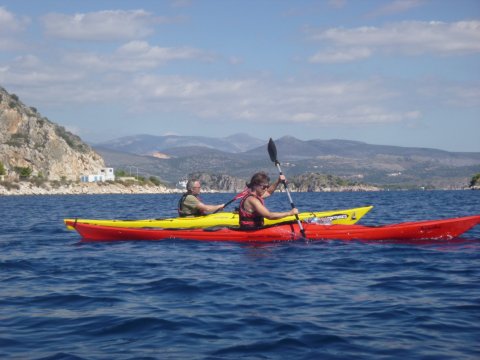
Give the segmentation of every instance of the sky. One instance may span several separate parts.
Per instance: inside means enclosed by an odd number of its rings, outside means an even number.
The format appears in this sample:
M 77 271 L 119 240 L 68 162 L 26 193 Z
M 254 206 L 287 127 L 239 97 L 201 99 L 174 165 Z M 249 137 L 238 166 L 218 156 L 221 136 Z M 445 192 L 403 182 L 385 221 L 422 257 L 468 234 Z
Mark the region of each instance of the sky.
M 155 1 L 95 0 L 0 0 L 0 86 L 17 95 L 26 105 L 35 107 L 42 115 L 92 143 L 138 134 L 225 137 L 240 132 L 263 139 L 293 136 L 301 140 L 320 139 L 346 139 L 374 144 L 432 148 L 462 152 L 480 152 L 480 0 L 474 0 L 173 0 Z

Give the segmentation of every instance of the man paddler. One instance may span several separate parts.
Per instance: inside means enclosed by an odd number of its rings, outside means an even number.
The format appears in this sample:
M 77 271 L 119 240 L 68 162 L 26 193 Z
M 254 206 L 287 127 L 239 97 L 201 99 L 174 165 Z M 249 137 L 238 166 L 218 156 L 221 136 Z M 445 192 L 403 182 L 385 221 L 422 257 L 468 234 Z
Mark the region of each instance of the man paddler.
M 178 203 L 178 212 L 180 217 L 191 217 L 200 216 L 220 210 L 224 208 L 225 204 L 215 205 L 209 205 L 205 204 L 200 200 L 199 195 L 201 191 L 201 184 L 199 180 L 193 179 L 187 182 L 186 186 L 187 192 L 183 194 L 181 198 Z

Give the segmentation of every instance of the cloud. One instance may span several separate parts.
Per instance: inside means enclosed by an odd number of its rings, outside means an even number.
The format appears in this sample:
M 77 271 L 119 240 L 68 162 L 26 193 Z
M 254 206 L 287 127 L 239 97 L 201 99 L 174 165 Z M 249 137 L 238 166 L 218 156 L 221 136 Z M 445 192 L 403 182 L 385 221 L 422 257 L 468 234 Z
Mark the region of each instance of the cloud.
M 328 3 L 329 6 L 335 8 L 343 8 L 346 4 L 346 0 L 329 0 Z
M 0 69 L 0 84 L 3 84 L 11 86 L 30 87 L 34 87 L 81 81 L 84 78 L 81 74 L 82 72 L 69 69 L 53 65 L 48 65 L 43 62 L 36 56 L 27 54 L 27 55 L 17 57 L 13 60 L 12 64 L 8 64 Z
M 136 71 L 154 69 L 169 62 L 184 60 L 205 61 L 209 62 L 214 60 L 215 56 L 207 51 L 190 47 L 178 47 L 174 48 L 154 46 L 145 41 L 132 41 L 122 45 L 112 53 L 104 55 L 93 53 L 72 53 L 65 56 L 65 63 L 75 66 L 95 71 L 105 71 L 132 72 Z
M 314 113 L 308 112 L 304 112 L 302 113 L 292 114 L 292 121 L 294 122 L 298 122 L 298 123 L 314 121 L 316 120 L 318 116 Z
M 28 54 L 6 63 L 0 63 L 0 84 L 12 87 L 40 111 L 47 104 L 72 109 L 79 107 L 111 106 L 130 116 L 133 121 L 141 114 L 159 114 L 159 118 L 166 114 L 179 113 L 191 118 L 202 118 L 221 123 L 227 119 L 252 124 L 300 124 L 308 126 L 379 124 L 399 122 L 410 122 L 420 117 L 421 111 L 407 99 L 411 94 L 394 89 L 394 85 L 386 86 L 381 80 L 347 81 L 329 81 L 308 78 L 274 79 L 264 76 L 210 78 L 181 75 L 158 75 L 167 71 L 157 69 L 168 63 L 182 61 L 214 61 L 218 56 L 207 51 L 192 47 L 162 47 L 138 38 L 149 34 L 158 18 L 142 10 L 130 11 L 106 11 L 73 16 L 61 15 L 55 31 L 71 26 L 71 32 L 63 35 L 76 39 L 117 39 L 126 41 L 115 49 L 108 47 L 107 52 L 78 52 L 61 55 L 62 49 L 46 58 Z M 409 53 L 416 50 L 454 53 L 453 46 L 462 51 L 477 51 L 479 21 L 450 23 L 404 22 L 377 27 L 365 27 L 348 29 L 338 28 L 311 32 L 312 38 L 329 46 L 310 57 L 310 62 L 346 62 L 367 58 L 376 52 Z M 474 89 L 462 92 L 458 89 L 456 99 L 473 102 L 479 92 Z M 115 14 L 121 14 L 127 23 L 120 26 Z M 238 63 L 238 58 L 232 58 L 231 63 Z
M 400 122 L 411 118 L 412 114 L 419 113 L 417 109 L 397 110 L 388 105 L 388 100 L 397 95 L 375 82 L 344 82 L 318 83 L 307 81 L 274 81 L 265 79 L 211 80 L 204 80 L 175 76 L 158 76 L 147 75 L 137 78 L 133 86 L 138 95 L 132 97 L 143 103 L 147 100 L 150 108 L 167 113 L 188 111 L 190 116 L 222 121 L 228 119 L 256 123 L 300 123 L 308 125 L 347 124 L 363 124 Z
M 227 80 L 219 80 L 215 79 L 209 80 L 204 80 L 179 76 L 166 76 L 144 75 L 135 78 L 135 87 L 140 94 L 145 94 L 149 99 L 149 101 L 154 100 L 162 101 L 166 99 L 174 101 L 176 99 L 183 102 L 185 100 L 194 102 L 201 99 L 215 98 L 219 96 L 225 98 L 231 97 L 234 98 L 248 92 L 255 87 L 256 81 L 251 79 Z
M 105 106 L 121 107 L 125 113 L 135 114 L 144 113 L 166 114 L 171 113 L 187 114 L 191 118 L 199 118 L 222 121 L 228 119 L 256 123 L 300 123 L 308 125 L 381 123 L 406 120 L 405 112 L 415 112 L 415 108 L 398 110 L 388 102 L 399 95 L 388 89 L 378 80 L 354 81 L 326 81 L 311 79 L 297 79 L 277 80 L 263 76 L 231 78 L 210 78 L 176 75 L 159 75 L 156 68 L 169 61 L 188 60 L 210 60 L 211 54 L 193 48 L 164 48 L 150 45 L 147 41 L 130 41 L 108 54 L 78 53 L 54 57 L 57 61 L 43 59 L 33 55 L 18 57 L 0 68 L 0 83 L 7 87 L 11 87 L 31 104 L 41 110 L 43 106 L 66 107 L 72 109 L 76 106 L 91 107 L 101 104 Z
M 27 17 L 19 17 L 14 14 L 10 12 L 4 7 L 0 7 L 0 50 L 8 51 L 11 50 L 17 50 L 24 47 L 21 41 L 16 40 L 16 36 L 24 31 L 30 23 L 30 19 Z
M 242 58 L 234 56 L 230 56 L 228 60 L 228 62 L 232 65 L 236 65 L 244 63 L 244 60 Z
M 466 83 L 461 84 L 443 83 L 433 81 L 422 84 L 417 88 L 418 97 L 419 96 L 430 101 L 433 99 L 440 104 L 452 105 L 463 109 L 468 108 L 480 108 L 480 86 Z
M 334 50 L 322 51 L 315 54 L 308 59 L 310 63 L 338 63 L 349 62 L 370 57 L 373 52 L 368 48 L 358 48 L 354 48 L 342 49 Z
M 179 8 L 188 7 L 192 6 L 192 0 L 172 0 L 171 2 L 171 6 L 174 7 Z
M 299 79 L 277 80 L 266 77 L 226 78 L 209 79 L 176 75 L 160 75 L 147 72 L 92 72 L 80 65 L 70 68 L 44 64 L 33 57 L 25 57 L 12 69 L 0 70 L 0 83 L 13 88 L 30 104 L 42 111 L 42 107 L 49 106 L 73 109 L 80 107 L 111 106 L 119 109 L 134 121 L 146 113 L 161 118 L 173 113 L 183 114 L 189 118 L 206 119 L 222 123 L 226 119 L 254 124 L 301 124 L 308 126 L 379 124 L 397 122 L 407 122 L 419 114 L 419 110 L 408 105 L 396 105 L 397 99 L 405 95 L 389 89 L 379 80 L 354 81 L 322 81 L 318 79 Z M 409 101 L 400 101 L 404 104 Z
M 108 10 L 99 12 L 85 13 L 80 13 L 72 15 L 55 13 L 51 13 L 46 15 L 41 19 L 46 32 L 50 36 L 58 38 L 74 40 L 107 41 L 118 40 L 127 40 L 143 38 L 153 33 L 153 25 L 160 23 L 165 23 L 169 21 L 167 18 L 154 16 L 150 13 L 143 10 Z
M 425 2 L 425 0 L 396 0 L 389 3 L 375 10 L 367 15 L 367 17 L 377 17 L 381 16 L 392 15 L 405 12 L 413 8 L 423 5 Z
M 19 18 L 14 14 L 10 12 L 4 7 L 0 7 L 0 34 L 2 35 L 20 32 L 23 31 L 30 22 L 30 19 L 27 17 L 23 17 Z
M 464 107 L 468 106 L 469 107 L 480 107 L 480 87 L 468 86 L 463 85 L 461 86 L 457 86 L 447 89 L 447 95 L 450 99 L 448 101 L 457 106 Z
M 119 58 L 133 59 L 146 61 L 150 61 L 154 63 L 161 63 L 174 60 L 183 60 L 192 59 L 209 60 L 213 60 L 213 55 L 209 54 L 208 52 L 190 47 L 184 47 L 170 48 L 155 46 L 151 46 L 145 41 L 132 41 L 122 46 L 116 51 Z
M 308 59 L 312 62 L 342 62 L 363 59 L 377 52 L 382 52 L 387 54 L 416 55 L 426 54 L 455 55 L 460 55 L 480 52 L 480 21 L 461 21 L 452 23 L 434 22 L 408 21 L 390 24 L 383 27 L 362 27 L 349 29 L 341 28 L 333 28 L 322 31 L 310 31 L 311 39 L 324 43 L 332 43 L 335 49 L 321 50 Z

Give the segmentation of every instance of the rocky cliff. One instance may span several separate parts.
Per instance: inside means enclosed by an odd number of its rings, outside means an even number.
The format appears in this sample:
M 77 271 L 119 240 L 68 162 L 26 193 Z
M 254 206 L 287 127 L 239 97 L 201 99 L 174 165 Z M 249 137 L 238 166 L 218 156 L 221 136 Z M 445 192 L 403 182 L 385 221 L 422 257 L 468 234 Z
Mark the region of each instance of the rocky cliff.
M 313 173 L 307 173 L 301 175 L 292 177 L 289 181 L 289 189 L 293 192 L 320 192 L 343 191 L 378 191 L 382 188 L 371 185 L 348 181 L 336 176 Z M 211 190 L 227 192 L 239 192 L 245 188 L 247 180 L 224 174 L 210 174 L 197 172 L 189 174 L 188 179 L 197 179 L 201 181 L 204 190 L 208 191 Z M 283 191 L 283 186 L 279 186 L 277 190 Z M 276 180 L 276 174 L 271 179 L 272 182 Z
M 198 179 L 202 184 L 203 190 L 212 190 L 230 192 L 238 192 L 243 190 L 246 185 L 246 181 L 240 178 L 235 177 L 225 174 L 213 174 L 197 172 L 189 174 L 188 179 Z
M 58 180 L 62 179 L 73 180 L 78 180 L 80 175 L 87 174 L 95 174 L 99 172 L 100 168 L 105 167 L 104 160 L 77 136 L 67 131 L 62 127 L 41 116 L 34 107 L 29 107 L 23 104 L 15 94 L 10 94 L 0 86 L 0 160 L 3 164 L 7 173 L 7 178 L 13 179 L 18 177 L 19 169 L 30 169 L 32 176 L 40 176 L 49 180 Z
M 379 187 L 361 183 L 348 181 L 339 177 L 331 175 L 327 175 L 316 173 L 307 173 L 293 177 L 289 184 L 292 191 L 305 192 L 320 192 L 343 191 L 378 191 L 382 189 Z

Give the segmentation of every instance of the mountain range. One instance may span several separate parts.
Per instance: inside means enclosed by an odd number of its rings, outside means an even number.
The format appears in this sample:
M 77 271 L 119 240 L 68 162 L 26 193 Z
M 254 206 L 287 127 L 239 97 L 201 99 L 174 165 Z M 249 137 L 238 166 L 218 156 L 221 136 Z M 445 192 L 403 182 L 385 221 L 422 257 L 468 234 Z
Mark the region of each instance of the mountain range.
M 98 144 L 96 146 L 113 150 L 141 155 L 153 155 L 166 149 L 190 147 L 205 147 L 203 148 L 218 150 L 229 153 L 239 153 L 253 149 L 264 144 L 265 140 L 260 139 L 244 134 L 237 134 L 222 138 L 218 138 L 199 136 L 186 136 L 174 135 L 156 136 L 143 134 L 123 137 Z
M 367 144 L 363 142 L 344 140 L 302 140 L 289 136 L 275 139 L 279 159 L 286 175 L 293 176 L 309 173 L 316 173 L 336 175 L 350 181 L 394 188 L 426 187 L 431 188 L 462 188 L 467 186 L 472 176 L 480 171 L 480 152 L 449 152 L 444 150 Z M 276 170 L 269 158 L 267 150 L 267 140 L 253 137 L 246 134 L 237 134 L 224 138 L 170 135 L 166 136 L 140 135 L 124 137 L 92 146 L 105 160 L 107 165 L 117 168 L 134 168 L 144 175 L 154 175 L 172 184 L 194 172 L 205 172 L 215 174 L 226 174 L 247 180 L 255 171 L 264 170 L 270 172 L 270 176 L 276 176 Z
M 62 179 L 78 181 L 80 175 L 97 173 L 104 165 L 146 177 L 154 176 L 172 185 L 192 174 L 221 181 L 235 187 L 249 179 L 253 173 L 262 170 L 269 172 L 272 177 L 278 176 L 277 170 L 269 158 L 267 150 L 267 139 L 261 139 L 244 134 L 236 134 L 221 138 L 210 137 L 169 135 L 165 136 L 141 135 L 128 136 L 97 144 L 88 145 L 75 135 L 41 115 L 36 108 L 26 105 L 14 94 L 10 94 L 0 86 L 0 160 L 9 180 L 25 174 L 47 180 L 57 180 Z M 480 173 L 480 152 L 450 152 L 436 149 L 375 145 L 356 141 L 340 140 L 302 140 L 289 136 L 275 139 L 279 159 L 284 172 L 293 183 L 294 177 L 301 179 L 309 174 L 334 175 L 346 181 L 393 188 L 427 187 L 432 188 L 465 188 L 475 174 Z M 299 183 L 297 188 L 305 188 L 304 184 Z

